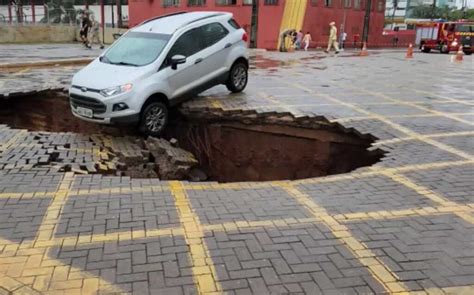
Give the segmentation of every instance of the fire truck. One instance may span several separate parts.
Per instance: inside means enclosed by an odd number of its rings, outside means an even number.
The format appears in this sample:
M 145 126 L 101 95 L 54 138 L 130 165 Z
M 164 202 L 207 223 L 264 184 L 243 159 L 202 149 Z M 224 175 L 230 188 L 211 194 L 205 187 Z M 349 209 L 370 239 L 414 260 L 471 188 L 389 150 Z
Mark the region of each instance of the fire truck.
M 419 44 L 419 47 L 422 52 L 428 53 L 432 50 L 438 50 L 442 53 L 446 53 L 447 54 L 452 51 L 458 51 L 459 47 L 462 47 L 463 52 L 467 55 L 472 54 L 474 42 L 474 22 L 470 22 L 462 20 L 456 22 L 434 21 L 430 21 L 416 24 L 416 44 Z

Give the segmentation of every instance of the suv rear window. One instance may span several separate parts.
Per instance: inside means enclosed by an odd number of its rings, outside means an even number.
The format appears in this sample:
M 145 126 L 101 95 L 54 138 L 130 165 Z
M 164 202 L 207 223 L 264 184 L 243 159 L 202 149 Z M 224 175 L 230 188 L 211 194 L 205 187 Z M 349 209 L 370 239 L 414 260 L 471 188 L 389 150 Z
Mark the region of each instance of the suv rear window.
M 203 49 L 209 47 L 216 43 L 225 37 L 229 32 L 226 28 L 219 23 L 211 23 L 200 27 L 201 31 L 202 50 Z
M 241 28 L 239 24 L 233 19 L 230 19 L 228 22 L 232 27 L 236 29 L 240 29 Z

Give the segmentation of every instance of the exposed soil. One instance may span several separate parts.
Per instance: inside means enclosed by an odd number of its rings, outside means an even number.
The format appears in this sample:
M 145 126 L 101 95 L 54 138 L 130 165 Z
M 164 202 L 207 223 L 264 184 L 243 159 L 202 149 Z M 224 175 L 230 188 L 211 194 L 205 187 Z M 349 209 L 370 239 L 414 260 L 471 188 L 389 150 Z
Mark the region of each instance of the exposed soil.
M 291 126 L 267 122 L 272 115 L 249 122 L 244 120 L 216 122 L 212 120 L 203 122 L 203 118 L 192 121 L 184 119 L 175 121 L 169 127 L 167 136 L 177 138 L 180 146 L 194 154 L 197 158 L 202 168 L 210 179 L 222 182 L 247 181 L 261 181 L 291 179 L 300 179 L 348 172 L 363 166 L 369 166 L 377 162 L 383 154 L 380 150 L 370 151 L 368 149 L 373 140 L 369 137 L 363 138 L 352 132 L 346 133 L 335 127 L 321 126 L 316 129 L 300 127 L 295 124 Z
M 6 101 L 0 101 L 0 124 L 6 124 L 12 128 L 20 128 L 35 131 L 64 132 L 73 132 L 85 135 L 89 145 L 106 155 L 97 162 L 92 161 L 82 173 L 95 173 L 125 175 L 140 178 L 148 178 L 159 177 L 163 179 L 170 179 L 179 174 L 179 179 L 198 180 L 212 180 L 221 182 L 299 179 L 348 172 L 357 168 L 374 164 L 383 156 L 383 151 L 369 149 L 375 138 L 329 122 L 323 117 L 311 117 L 296 118 L 287 113 L 258 113 L 251 111 L 234 111 L 230 112 L 208 109 L 189 109 L 182 107 L 174 113 L 165 136 L 172 144 L 162 143 L 160 149 L 155 149 L 144 141 L 132 128 L 111 127 L 88 123 L 73 117 L 70 111 L 67 96 L 62 93 L 51 93 L 33 96 L 17 98 Z M 190 151 L 200 163 L 196 166 L 192 165 L 184 170 L 190 175 L 175 172 L 168 166 L 176 164 L 176 169 L 183 169 L 183 159 L 188 159 L 192 164 L 192 155 L 187 156 L 185 151 L 181 152 L 179 148 Z M 157 153 L 169 154 L 165 177 Z M 77 160 L 67 159 L 73 168 Z M 62 163 L 56 159 L 55 166 Z M 60 149 L 69 149 L 67 145 Z M 79 164 L 79 168 L 85 165 Z
M 14 97 L 4 100 L 0 100 L 0 124 L 5 124 L 11 127 L 26 129 L 33 131 L 68 132 L 72 132 L 86 134 L 95 134 L 99 133 L 117 136 L 122 135 L 131 135 L 135 133 L 132 128 L 115 127 L 91 123 L 78 119 L 72 115 L 69 104 L 68 95 L 62 92 L 44 92 L 39 94 L 19 97 Z

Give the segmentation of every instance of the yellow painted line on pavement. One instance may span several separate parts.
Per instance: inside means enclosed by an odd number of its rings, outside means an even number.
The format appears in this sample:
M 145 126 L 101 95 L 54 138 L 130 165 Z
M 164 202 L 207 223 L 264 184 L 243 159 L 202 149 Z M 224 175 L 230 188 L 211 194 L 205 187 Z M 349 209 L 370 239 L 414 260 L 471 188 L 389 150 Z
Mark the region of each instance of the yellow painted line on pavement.
M 211 99 L 211 104 L 213 108 L 221 109 L 225 109 L 224 108 L 220 100 L 214 99 L 212 101 Z
M 474 204 L 469 204 L 467 205 L 459 205 L 455 207 L 444 206 L 436 207 L 431 206 L 423 207 L 417 207 L 405 209 L 397 210 L 384 210 L 364 212 L 347 213 L 334 215 L 334 218 L 341 222 L 361 221 L 370 220 L 379 220 L 396 219 L 406 217 L 431 216 L 451 214 L 454 212 L 469 212 L 473 210 Z
M 403 185 L 413 190 L 419 194 L 444 207 L 452 208 L 451 212 L 459 217 L 472 224 L 474 224 L 474 210 L 469 209 L 467 210 L 463 210 L 465 207 L 447 199 L 431 190 L 421 185 L 417 184 L 405 176 L 388 171 L 384 171 L 382 174 Z
M 470 160 L 474 159 L 474 157 L 470 154 L 445 144 L 439 142 L 429 138 L 425 138 L 421 135 L 407 128 L 388 119 L 384 116 L 365 110 L 353 104 L 342 101 L 331 96 L 323 93 L 319 93 L 319 97 L 324 97 L 331 101 L 337 102 L 341 105 L 346 106 L 368 116 L 371 116 L 380 121 L 387 124 L 393 128 L 406 134 L 409 136 L 434 146 L 438 148 L 456 155 L 465 159 Z M 302 89 L 308 92 L 313 92 L 313 90 L 303 86 L 296 83 L 291 83 L 284 80 L 277 78 L 273 78 L 282 82 L 295 87 L 295 88 Z
M 171 192 L 175 199 L 175 203 L 178 210 L 180 221 L 183 226 L 184 232 L 184 237 L 186 242 L 189 247 L 189 253 L 192 265 L 192 272 L 200 294 L 213 293 L 222 291 L 222 287 L 218 281 L 217 273 L 213 264 L 211 256 L 204 239 L 205 235 L 198 216 L 193 212 L 184 187 L 180 181 L 170 181 L 169 183 Z
M 468 136 L 474 136 L 474 131 L 462 131 L 460 132 L 452 132 L 440 133 L 432 134 L 420 135 L 420 137 L 429 138 L 451 137 Z M 372 144 L 374 146 L 403 142 L 404 141 L 415 140 L 415 138 L 409 137 L 404 137 L 402 138 L 397 138 L 385 140 L 378 141 Z
M 365 266 L 374 278 L 385 288 L 387 292 L 395 292 L 408 291 L 408 289 L 390 269 L 384 262 L 379 259 L 376 254 L 363 243 L 359 241 L 353 236 L 348 228 L 339 222 L 322 207 L 312 200 L 307 194 L 302 192 L 298 189 L 288 182 L 283 182 L 279 185 L 283 189 L 299 203 L 307 209 L 314 217 L 318 219 L 327 226 L 335 237 L 342 241 L 355 258 L 359 260 L 361 264 Z
M 428 114 L 420 114 L 400 115 L 389 115 L 383 116 L 386 118 L 414 118 L 435 117 L 439 117 L 439 115 L 430 113 Z M 353 117 L 347 117 L 339 119 L 333 120 L 330 122 L 336 122 L 341 123 L 355 121 L 365 120 L 376 119 L 376 117 L 370 116 L 357 116 Z M 471 113 L 449 113 L 454 116 L 474 115 L 474 113 L 470 112 Z
M 413 107 L 427 112 L 436 115 L 448 118 L 468 125 L 474 125 L 474 123 L 468 120 L 463 119 L 455 116 L 449 113 L 437 111 L 424 106 L 407 101 L 396 99 L 385 94 L 368 90 L 362 89 L 362 88 L 334 82 L 336 84 L 339 86 L 352 89 L 356 89 L 371 95 L 376 96 L 389 101 L 395 102 L 399 104 Z
M 32 68 L 28 67 L 23 69 L 19 71 L 18 71 L 11 75 L 15 76 L 18 76 L 27 72 L 31 70 L 31 69 Z
M 11 138 L 6 142 L 0 145 L 0 151 L 3 150 L 3 151 L 12 145 L 16 142 L 22 137 L 26 136 L 28 133 L 28 131 L 26 130 L 21 130 L 18 132 Z
M 274 104 L 280 108 L 284 109 L 285 110 L 290 113 L 293 113 L 294 111 L 291 107 L 290 109 L 290 105 L 286 105 L 282 104 L 279 100 L 274 98 L 273 96 L 266 93 L 262 91 L 260 91 L 257 93 L 261 98 L 265 99 L 273 104 Z
M 412 91 L 420 93 L 424 93 L 429 95 L 438 97 L 442 99 L 448 100 L 451 102 L 467 105 L 472 106 L 474 106 L 474 102 L 466 101 L 452 98 L 442 95 L 438 94 L 423 90 L 416 89 L 414 88 L 410 88 Z

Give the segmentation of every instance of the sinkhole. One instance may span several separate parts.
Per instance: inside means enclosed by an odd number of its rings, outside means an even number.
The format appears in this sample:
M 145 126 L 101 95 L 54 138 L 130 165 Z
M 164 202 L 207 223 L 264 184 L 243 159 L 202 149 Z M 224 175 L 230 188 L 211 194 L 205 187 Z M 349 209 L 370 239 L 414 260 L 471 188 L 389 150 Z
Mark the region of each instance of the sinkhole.
M 185 105 L 171 111 L 171 118 L 161 143 L 153 142 L 138 135 L 132 126 L 106 126 L 89 123 L 76 118 L 70 113 L 67 95 L 60 92 L 50 92 L 36 95 L 21 97 L 0 101 L 0 123 L 16 129 L 27 129 L 38 134 L 34 137 L 51 153 L 50 157 L 37 164 L 46 167 L 54 167 L 60 171 L 74 171 L 79 173 L 129 176 L 135 178 L 152 178 L 226 182 L 288 180 L 309 178 L 349 172 L 360 167 L 373 165 L 383 157 L 383 151 L 370 147 L 376 138 L 368 134 L 360 134 L 357 130 L 345 128 L 338 124 L 331 123 L 322 117 L 295 117 L 288 113 L 258 113 L 254 111 L 228 111 L 204 108 L 193 109 Z M 62 151 L 76 148 L 78 139 L 71 143 L 64 143 L 63 146 L 50 145 L 50 136 L 59 132 L 66 132 L 80 135 L 79 139 L 84 141 L 80 146 L 93 149 L 108 156 L 99 159 L 79 154 L 78 158 L 62 156 Z M 187 157 L 192 154 L 196 161 L 185 162 Z M 166 159 L 160 159 L 162 154 L 167 154 Z

